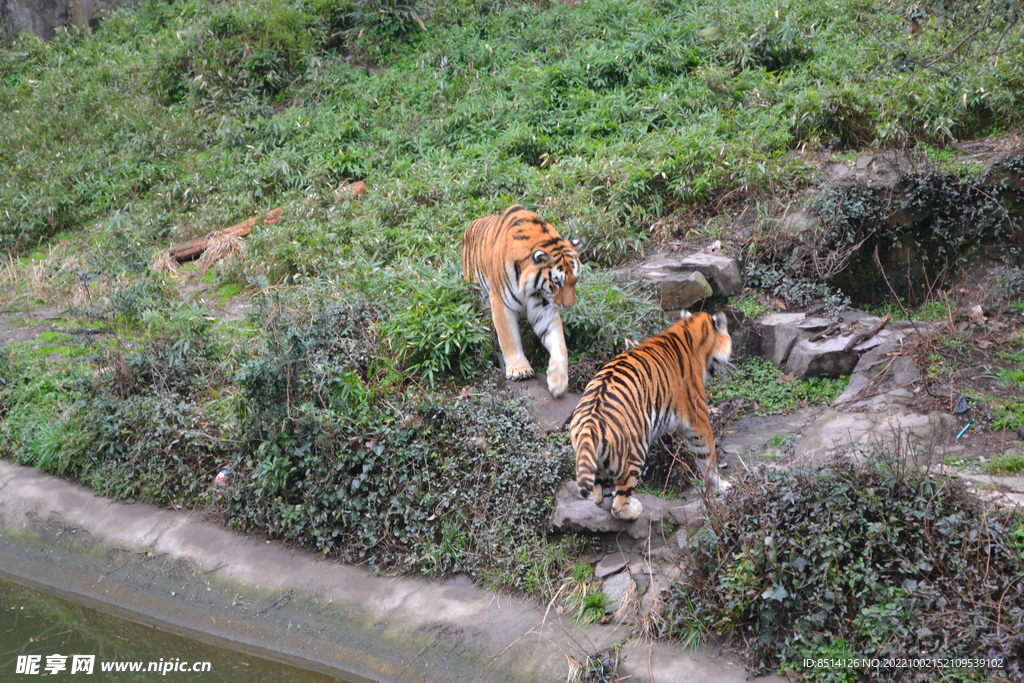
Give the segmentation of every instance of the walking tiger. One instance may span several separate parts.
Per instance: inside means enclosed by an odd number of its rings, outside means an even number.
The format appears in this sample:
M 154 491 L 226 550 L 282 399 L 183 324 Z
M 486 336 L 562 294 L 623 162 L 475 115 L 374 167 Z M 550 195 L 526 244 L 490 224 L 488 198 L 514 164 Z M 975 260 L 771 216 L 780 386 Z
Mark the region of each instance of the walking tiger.
M 581 496 L 586 498 L 592 491 L 595 504 L 602 505 L 604 491 L 601 485 L 615 483 L 615 493 L 610 512 L 618 519 L 635 520 L 642 510 L 642 503 L 631 495 L 638 483 L 648 450 L 657 436 L 681 429 L 685 435 L 688 449 L 699 458 L 698 463 L 706 481 L 716 492 L 728 486 L 719 479 L 713 432 L 710 426 L 705 386 L 713 372 L 727 371 L 730 367 L 731 343 L 724 314 L 684 313 L 682 318 L 667 330 L 646 340 L 634 348 L 619 355 L 603 367 L 588 385 L 572 417 L 570 436 L 576 455 L 576 473 Z
M 551 225 L 521 206 L 514 205 L 499 216 L 492 215 L 474 221 L 464 233 L 462 244 L 463 273 L 466 280 L 479 285 L 489 302 L 505 366 L 506 378 L 516 380 L 532 377 L 535 373 L 523 351 L 518 320 L 525 313 L 535 333 L 550 353 L 546 384 L 555 399 L 565 394 L 568 387 L 568 356 L 559 310 L 574 306 L 576 281 L 582 267 L 577 251 L 578 241 L 564 240 Z

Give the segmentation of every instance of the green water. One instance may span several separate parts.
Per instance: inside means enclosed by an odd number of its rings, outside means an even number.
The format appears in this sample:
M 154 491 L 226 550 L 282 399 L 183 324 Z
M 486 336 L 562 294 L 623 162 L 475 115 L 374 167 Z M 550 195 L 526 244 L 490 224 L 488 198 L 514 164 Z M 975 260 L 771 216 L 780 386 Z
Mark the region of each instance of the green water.
M 346 679 L 214 646 L 151 627 L 124 620 L 96 610 L 4 580 L 0 578 L 0 683 L 41 679 L 49 681 L 80 681 L 84 683 L 151 683 L 155 681 L 217 683 L 345 683 Z M 81 671 L 71 674 L 74 655 L 94 656 L 92 675 Z M 37 674 L 18 673 L 19 656 L 23 667 L 30 666 L 27 657 L 39 655 Z M 126 667 L 135 662 L 141 663 L 141 671 L 103 671 L 104 664 L 110 667 L 120 663 Z M 48 657 L 54 655 L 65 657 L 54 661 L 65 665 L 64 671 L 47 672 Z M 146 671 L 150 662 L 157 662 L 158 672 Z M 198 662 L 199 670 L 190 670 Z M 176 671 L 173 667 L 189 669 Z

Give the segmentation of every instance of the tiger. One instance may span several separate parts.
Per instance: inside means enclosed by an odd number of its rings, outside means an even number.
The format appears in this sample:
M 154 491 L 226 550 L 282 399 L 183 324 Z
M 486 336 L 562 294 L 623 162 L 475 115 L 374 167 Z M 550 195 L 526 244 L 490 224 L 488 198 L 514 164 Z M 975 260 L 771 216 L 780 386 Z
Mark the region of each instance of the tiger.
M 722 492 L 729 486 L 718 477 L 714 437 L 710 424 L 705 385 L 713 373 L 727 373 L 733 367 L 730 361 L 732 346 L 724 312 L 712 316 L 705 312 L 694 315 L 684 311 L 681 319 L 667 329 L 614 358 L 589 382 L 573 414 L 570 425 L 570 437 L 576 456 L 576 474 L 581 498 L 586 498 L 592 491 L 595 504 L 601 507 L 604 497 L 603 484 L 615 483 L 615 493 L 610 512 L 615 518 L 628 521 L 636 519 L 644 507 L 632 494 L 638 483 L 648 450 L 658 436 L 681 429 L 685 435 L 688 449 L 698 457 L 698 466 L 713 491 Z
M 568 390 L 568 356 L 560 310 L 574 306 L 576 281 L 582 271 L 577 240 L 566 240 L 548 223 L 532 212 L 515 204 L 499 216 L 494 215 L 474 220 L 465 231 L 462 243 L 462 262 L 464 279 L 480 287 L 482 296 L 488 301 L 504 362 L 506 379 L 517 380 L 533 377 L 534 371 L 522 350 L 518 319 L 525 313 L 534 331 L 551 356 L 546 376 L 548 388 L 554 398 L 562 397 Z

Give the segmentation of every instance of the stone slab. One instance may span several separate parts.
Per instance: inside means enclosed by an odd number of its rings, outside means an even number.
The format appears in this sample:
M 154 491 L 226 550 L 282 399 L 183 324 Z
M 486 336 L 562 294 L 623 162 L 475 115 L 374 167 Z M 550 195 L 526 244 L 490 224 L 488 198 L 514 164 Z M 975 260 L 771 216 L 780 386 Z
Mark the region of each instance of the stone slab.
M 625 569 L 630 561 L 630 555 L 623 552 L 608 554 L 600 561 L 596 565 L 594 574 L 597 578 L 602 579 Z
M 539 373 L 533 377 L 525 380 L 514 381 L 506 380 L 505 387 L 513 394 L 525 399 L 541 431 L 546 434 L 567 428 L 573 412 L 581 397 L 577 394 L 568 393 L 557 399 L 553 398 L 547 386 L 546 374 Z
M 805 313 L 777 313 L 763 318 L 759 321 L 761 340 L 761 356 L 771 362 L 778 367 L 783 367 L 787 360 L 793 346 L 801 334 L 796 326 L 805 319 Z
M 606 508 L 595 505 L 592 498 L 580 499 L 578 486 L 575 481 L 569 481 L 564 483 L 556 494 L 555 507 L 551 520 L 552 529 L 563 532 L 570 531 L 592 533 L 625 533 L 634 539 L 645 539 L 663 534 L 664 501 L 657 497 L 648 494 L 638 493 L 633 495 L 644 505 L 638 519 L 631 521 L 616 520 Z

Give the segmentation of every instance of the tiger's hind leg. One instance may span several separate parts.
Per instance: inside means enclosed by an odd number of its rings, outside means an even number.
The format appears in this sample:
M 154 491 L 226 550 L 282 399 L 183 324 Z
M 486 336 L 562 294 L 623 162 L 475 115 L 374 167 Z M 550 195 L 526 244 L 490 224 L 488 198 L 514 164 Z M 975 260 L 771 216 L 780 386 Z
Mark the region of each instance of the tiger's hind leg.
M 692 426 L 684 424 L 682 430 L 686 438 L 687 448 L 696 458 L 696 463 L 699 474 L 713 493 L 718 494 L 724 493 L 731 485 L 722 479 L 718 473 L 714 436 L 707 417 L 698 415 L 697 424 Z
M 640 468 L 630 463 L 619 478 L 616 484 L 616 490 L 612 504 L 611 513 L 613 517 L 626 521 L 636 520 L 643 508 L 642 503 L 632 494 L 639 481 Z

